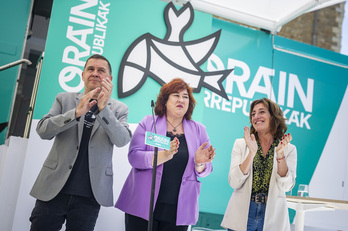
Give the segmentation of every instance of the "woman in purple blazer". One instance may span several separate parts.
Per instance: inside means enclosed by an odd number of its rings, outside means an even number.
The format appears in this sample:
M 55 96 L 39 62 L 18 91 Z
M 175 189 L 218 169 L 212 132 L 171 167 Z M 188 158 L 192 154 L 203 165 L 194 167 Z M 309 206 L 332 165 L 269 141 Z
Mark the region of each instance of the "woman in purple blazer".
M 162 86 L 155 107 L 155 117 L 157 133 L 171 138 L 170 150 L 158 150 L 158 164 L 156 178 L 153 223 L 153 230 L 159 231 L 168 230 L 178 231 L 187 230 L 189 225 L 193 225 L 197 222 L 199 213 L 198 204 L 198 199 L 200 191 L 200 183 L 196 176 L 204 177 L 210 174 L 212 170 L 212 161 L 215 156 L 215 150 L 210 143 L 205 126 L 191 119 L 195 103 L 190 86 L 181 79 L 174 79 L 170 82 Z M 145 116 L 136 129 L 130 144 L 128 158 L 132 168 L 118 199 L 115 206 L 125 212 L 125 223 L 126 231 L 146 231 L 148 226 L 154 147 L 145 144 L 145 131 L 154 132 L 153 120 L 152 116 Z

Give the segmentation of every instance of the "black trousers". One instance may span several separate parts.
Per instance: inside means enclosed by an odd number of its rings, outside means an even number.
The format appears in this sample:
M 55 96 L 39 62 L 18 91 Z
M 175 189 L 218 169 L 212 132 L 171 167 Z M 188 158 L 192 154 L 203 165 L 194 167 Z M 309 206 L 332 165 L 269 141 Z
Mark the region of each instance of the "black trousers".
M 66 231 L 93 231 L 99 214 L 100 206 L 94 198 L 65 194 L 60 193 L 50 201 L 46 202 L 37 200 L 35 206 L 30 217 L 31 225 L 30 231 L 59 231 L 62 227 L 63 223 L 66 222 Z
M 148 221 L 139 217 L 131 215 L 126 213 L 125 216 L 125 225 L 126 231 L 147 231 L 148 227 Z M 154 219 L 153 220 L 152 231 L 187 231 L 188 227 L 189 226 L 178 226 L 174 223 L 169 222 L 165 221 L 161 221 Z

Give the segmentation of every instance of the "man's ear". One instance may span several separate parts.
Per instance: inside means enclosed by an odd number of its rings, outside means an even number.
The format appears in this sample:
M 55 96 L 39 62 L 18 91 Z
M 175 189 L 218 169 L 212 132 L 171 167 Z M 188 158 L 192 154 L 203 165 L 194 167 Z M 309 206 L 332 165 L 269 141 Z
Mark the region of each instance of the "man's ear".
M 83 79 L 84 72 L 82 70 L 81 75 L 82 80 L 84 83 L 84 77 Z

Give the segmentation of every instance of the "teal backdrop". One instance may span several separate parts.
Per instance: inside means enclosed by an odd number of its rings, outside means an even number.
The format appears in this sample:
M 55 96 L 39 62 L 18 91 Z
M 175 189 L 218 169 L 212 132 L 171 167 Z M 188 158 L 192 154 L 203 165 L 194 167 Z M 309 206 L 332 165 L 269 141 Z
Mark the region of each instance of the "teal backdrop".
M 100 51 L 93 48 L 93 43 L 96 35 L 100 35 L 100 31 L 96 29 L 97 22 L 93 27 L 70 22 L 69 17 L 77 17 L 82 20 L 91 21 L 90 17 L 82 13 L 78 16 L 71 15 L 71 8 L 78 6 L 83 6 L 83 12 L 98 17 L 99 6 L 97 1 L 89 1 L 90 5 L 83 4 L 79 1 L 63 0 L 61 1 L 54 1 L 53 7 L 46 45 L 45 54 L 40 82 L 34 115 L 34 119 L 39 119 L 48 111 L 54 100 L 56 94 L 64 90 L 59 82 L 59 76 L 63 69 L 71 67 L 79 73 L 65 74 L 68 75 L 75 75 L 73 79 L 66 84 L 73 88 L 77 86 L 83 69 L 83 64 L 69 64 L 62 61 L 64 50 L 68 47 L 75 47 L 81 54 L 80 60 L 85 62 L 93 51 Z M 145 33 L 150 33 L 159 38 L 164 38 L 167 30 L 164 20 L 163 11 L 167 3 L 162 1 L 150 0 L 143 1 L 139 0 L 132 1 L 112 1 L 108 7 L 109 11 L 105 16 L 107 18 L 105 40 L 102 55 L 108 58 L 112 66 L 113 81 L 114 89 L 112 97 L 117 99 L 117 76 L 119 65 L 124 54 L 133 41 Z M 137 123 L 147 114 L 151 114 L 150 100 L 155 100 L 161 86 L 149 77 L 142 88 L 134 94 L 121 100 L 129 106 L 129 114 L 128 121 L 131 123 Z M 184 40 L 196 39 L 210 34 L 211 30 L 212 16 L 201 12 L 195 12 L 193 25 L 187 30 L 184 36 Z M 81 41 L 72 41 L 67 38 L 67 30 L 70 25 L 76 33 L 86 33 L 84 38 L 77 34 L 75 39 Z M 195 119 L 201 119 L 201 115 L 203 110 L 203 103 L 198 103 L 194 116 Z M 203 99 L 203 93 L 194 95 L 198 99 Z M 92 30 L 88 35 L 86 30 Z
M 222 215 L 233 190 L 228 183 L 228 173 L 234 140 L 243 136 L 243 127 L 249 124 L 248 117 L 250 102 L 263 97 L 271 98 L 281 106 L 288 121 L 288 131 L 293 135 L 293 142 L 298 148 L 297 184 L 291 193 L 295 194 L 298 184 L 308 184 L 320 157 L 347 88 L 348 70 L 338 65 L 348 65 L 348 57 L 326 50 L 290 40 L 214 18 L 210 15 L 195 10 L 193 25 L 185 32 L 184 41 L 199 39 L 221 29 L 221 36 L 213 55 L 200 67 L 206 71 L 235 69 L 223 82 L 229 100 L 224 99 L 208 90 L 203 88 L 200 93 L 194 93 L 197 103 L 192 119 L 202 122 L 206 127 L 212 143 L 216 150 L 216 157 L 213 163 L 214 171 L 209 177 L 202 179 L 202 188 L 200 198 L 200 211 Z M 114 90 L 112 97 L 129 105 L 129 123 L 137 123 L 146 115 L 151 113 L 150 101 L 156 99 L 161 86 L 151 78 L 147 78 L 143 86 L 135 93 L 125 98 L 117 99 L 117 75 L 122 57 L 132 42 L 145 33 L 150 33 L 159 38 L 164 38 L 167 30 L 163 15 L 166 2 L 151 0 L 140 0 L 103 2 L 103 7 L 98 1 L 54 0 L 37 100 L 34 112 L 34 119 L 40 119 L 50 108 L 57 93 L 64 91 L 82 91 L 80 75 L 85 61 L 94 52 L 101 53 L 109 59 L 112 65 Z
M 31 6 L 31 0 L 13 0 L 11 1 L 2 1 L 1 6 L 2 18 L 5 19 L 0 21 L 0 27 L 2 31 L 0 34 L 0 67 L 5 65 L 21 59 L 22 57 L 22 52 L 26 34 L 27 25 Z M 9 122 L 10 116 L 15 90 L 17 78 L 19 71 L 19 66 L 14 66 L 14 67 L 1 71 L 0 72 L 1 85 L 0 86 L 0 99 L 1 104 L 0 123 Z M 0 133 L 0 144 L 3 144 L 6 138 L 7 128 Z M 13 9 L 16 9 L 16 13 L 13 15 Z
M 292 143 L 296 145 L 298 153 L 297 178 L 295 186 L 291 195 L 296 195 L 298 184 L 309 184 L 322 152 L 346 90 L 348 81 L 348 69 L 339 66 L 348 64 L 348 57 L 340 54 L 266 33 L 216 19 L 213 19 L 213 30 L 222 29 L 221 38 L 213 57 L 208 61 L 208 68 L 217 70 L 235 67 L 235 71 L 225 80 L 225 87 L 231 100 L 227 101 L 207 90 L 204 100 L 205 104 L 203 122 L 207 127 L 212 143 L 216 147 L 217 153 L 214 163 L 214 173 L 211 177 L 203 178 L 200 211 L 223 214 L 233 189 L 229 186 L 227 177 L 229 171 L 232 147 L 235 139 L 243 137 L 243 127 L 246 125 L 250 126 L 248 114 L 251 101 L 264 97 L 271 98 L 281 106 L 287 119 L 288 130 L 293 136 Z

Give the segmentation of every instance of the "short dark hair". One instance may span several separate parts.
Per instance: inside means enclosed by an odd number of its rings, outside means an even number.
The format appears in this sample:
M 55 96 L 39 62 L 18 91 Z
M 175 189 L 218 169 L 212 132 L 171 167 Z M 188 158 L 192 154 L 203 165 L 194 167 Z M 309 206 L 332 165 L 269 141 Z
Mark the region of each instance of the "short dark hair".
M 252 123 L 252 112 L 255 106 L 258 104 L 262 103 L 268 109 L 271 116 L 270 128 L 270 132 L 273 136 L 274 139 L 282 139 L 282 138 L 287 130 L 287 126 L 285 122 L 286 120 L 283 115 L 283 112 L 279 106 L 274 102 L 267 98 L 263 98 L 261 99 L 255 100 L 251 103 L 250 108 L 249 117 L 250 123 Z M 257 139 L 258 141 L 258 136 L 256 131 L 252 124 L 251 124 L 250 131 L 251 135 L 253 133 Z
M 190 120 L 196 103 L 192 93 L 193 91 L 191 87 L 184 81 L 180 78 L 175 78 L 168 83 L 163 85 L 157 98 L 156 103 L 155 110 L 155 114 L 161 117 L 166 114 L 166 104 L 168 100 L 170 94 L 178 92 L 186 89 L 188 93 L 189 97 L 189 104 L 188 109 L 184 116 L 187 120 Z
M 112 71 L 110 63 L 107 58 L 106 58 L 103 56 L 99 54 L 94 54 L 88 58 L 84 66 L 84 70 L 86 68 L 87 62 L 91 59 L 101 59 L 106 61 L 108 65 L 110 76 L 112 73 Z

